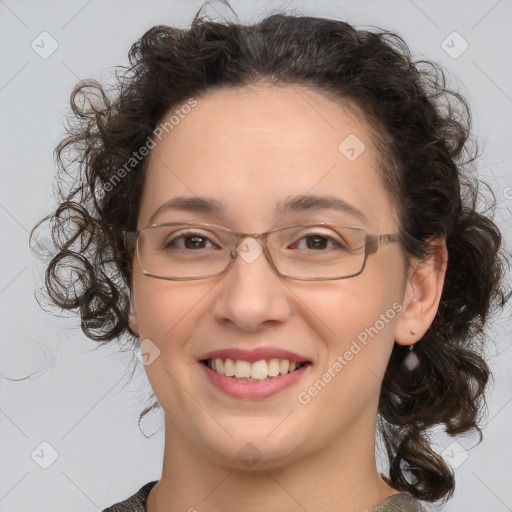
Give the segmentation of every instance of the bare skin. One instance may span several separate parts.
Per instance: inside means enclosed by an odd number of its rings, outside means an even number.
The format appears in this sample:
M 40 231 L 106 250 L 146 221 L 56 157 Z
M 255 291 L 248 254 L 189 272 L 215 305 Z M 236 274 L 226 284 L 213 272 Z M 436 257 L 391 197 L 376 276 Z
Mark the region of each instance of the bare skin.
M 161 353 L 146 369 L 153 390 L 165 412 L 165 451 L 162 478 L 150 493 L 147 512 L 207 511 L 212 512 L 277 510 L 282 511 L 360 512 L 370 509 L 397 492 L 380 477 L 375 464 L 375 426 L 381 383 L 394 342 L 407 346 L 421 338 L 433 320 L 440 299 L 447 255 L 444 248 L 423 264 L 413 261 L 407 271 L 405 267 L 399 244 L 391 244 L 369 257 L 364 271 L 356 277 L 331 281 L 298 281 L 277 276 L 263 256 L 249 264 L 239 257 L 227 275 L 196 281 L 168 281 L 144 276 L 134 261 L 131 327 L 141 340 L 150 339 Z M 344 107 L 305 87 L 261 85 L 236 89 L 221 89 L 197 98 L 198 105 L 151 150 L 137 228 L 146 227 L 156 210 L 173 196 L 211 197 L 223 204 L 224 210 L 216 214 L 163 210 L 150 222 L 196 221 L 227 225 L 232 231 L 263 232 L 279 225 L 316 221 L 361 226 L 372 234 L 397 233 L 398 227 L 391 199 L 383 186 L 378 165 L 380 160 L 367 125 Z M 306 357 L 312 364 L 304 378 L 274 396 L 260 401 L 232 398 L 211 385 L 200 366 L 199 357 L 211 350 L 229 348 L 251 349 L 270 346 L 290 350 Z M 322 376 L 365 329 L 373 325 L 395 305 L 401 306 L 395 316 L 388 313 L 382 328 L 307 405 L 299 402 L 297 396 Z M 328 209 L 291 213 L 284 218 L 273 211 L 277 201 L 301 194 L 334 195 L 361 211 L 365 220 L 351 213 Z M 352 133 L 365 144 L 365 150 L 352 162 L 339 150 L 338 145 Z M 262 457 L 250 468 L 237 455 L 250 441 Z

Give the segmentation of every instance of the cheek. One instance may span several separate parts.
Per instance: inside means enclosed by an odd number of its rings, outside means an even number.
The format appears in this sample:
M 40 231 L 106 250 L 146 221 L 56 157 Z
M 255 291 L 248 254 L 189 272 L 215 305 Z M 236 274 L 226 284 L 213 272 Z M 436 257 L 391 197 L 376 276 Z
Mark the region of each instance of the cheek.
M 302 289 L 299 295 L 315 314 L 309 313 L 311 321 L 316 317 L 316 334 L 323 333 L 322 361 L 321 366 L 330 369 L 338 375 L 343 374 L 355 388 L 351 391 L 357 391 L 357 386 L 366 384 L 370 371 L 373 384 L 369 382 L 371 388 L 379 384 L 387 365 L 394 342 L 394 332 L 401 310 L 403 287 L 401 278 L 403 270 L 400 260 L 389 263 L 383 257 L 379 264 L 368 265 L 361 275 L 336 283 L 323 285 L 317 288 Z M 336 364 L 337 371 L 332 366 L 341 361 L 342 369 Z
M 335 297 L 322 308 L 323 317 L 331 318 L 329 327 L 332 331 L 328 337 L 324 338 L 318 367 L 311 378 L 299 392 L 298 399 L 301 404 L 312 404 L 304 409 L 304 413 L 319 418 L 327 418 L 334 423 L 333 429 L 337 431 L 344 425 L 348 428 L 367 414 L 373 414 L 378 405 L 381 385 L 394 342 L 393 333 L 397 315 L 391 301 L 373 296 L 353 294 L 348 301 L 348 296 L 338 297 L 336 301 Z
M 139 337 L 143 345 L 150 348 L 152 361 L 145 363 L 145 370 L 152 388 L 158 400 L 167 412 L 185 410 L 189 407 L 187 395 L 179 390 L 192 389 L 189 368 L 198 363 L 192 352 L 189 341 L 199 323 L 209 312 L 208 304 L 209 294 L 214 285 L 190 281 L 184 283 L 161 280 L 139 275 L 133 279 L 133 299 L 136 306 L 137 318 L 139 326 Z M 151 343 L 144 341 L 149 339 Z
M 296 313 L 311 322 L 316 318 L 318 332 L 322 332 L 331 343 L 344 343 L 349 338 L 357 337 L 358 333 L 373 325 L 391 308 L 386 318 L 385 328 L 378 329 L 388 334 L 397 318 L 396 313 L 400 306 L 404 290 L 403 279 L 404 268 L 399 258 L 390 257 L 369 260 L 363 272 L 358 276 L 342 280 L 301 284 L 297 281 L 294 285 L 294 291 L 301 300 L 302 308 Z M 382 327 L 381 322 L 377 326 Z
M 138 274 L 133 281 L 133 296 L 139 327 L 139 336 L 141 340 L 149 338 L 163 350 L 168 348 L 172 339 L 172 349 L 178 349 L 180 345 L 189 335 L 193 326 L 197 324 L 198 315 L 208 314 L 208 303 L 209 293 L 215 285 L 199 281 L 176 282 L 157 279 Z

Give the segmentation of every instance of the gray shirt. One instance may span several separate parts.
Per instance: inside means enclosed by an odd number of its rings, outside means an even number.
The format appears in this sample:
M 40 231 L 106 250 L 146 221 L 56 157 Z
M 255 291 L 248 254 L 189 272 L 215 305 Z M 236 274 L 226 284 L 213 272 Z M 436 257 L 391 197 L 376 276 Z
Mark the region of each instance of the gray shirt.
M 380 504 L 367 512 L 425 512 L 424 508 L 420 505 L 418 501 L 406 494 L 397 494 L 389 497 Z M 156 480 L 145 485 L 135 494 L 122 502 L 112 505 L 102 512 L 146 512 L 145 506 L 149 493 L 157 482 Z

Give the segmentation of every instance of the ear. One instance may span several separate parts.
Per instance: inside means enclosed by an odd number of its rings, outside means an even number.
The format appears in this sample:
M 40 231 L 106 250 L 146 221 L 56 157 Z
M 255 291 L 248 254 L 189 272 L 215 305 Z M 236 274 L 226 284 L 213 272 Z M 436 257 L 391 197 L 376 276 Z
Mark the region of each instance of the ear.
M 135 312 L 133 299 L 130 299 L 130 304 L 128 318 L 129 327 L 133 334 L 138 335 L 139 335 L 139 329 L 137 317 Z
M 427 259 L 422 261 L 415 259 L 411 261 L 404 293 L 403 306 L 402 312 L 396 326 L 394 340 L 400 345 L 411 345 L 423 337 L 435 318 L 442 293 L 448 259 L 448 253 L 444 237 L 430 240 L 433 252 Z

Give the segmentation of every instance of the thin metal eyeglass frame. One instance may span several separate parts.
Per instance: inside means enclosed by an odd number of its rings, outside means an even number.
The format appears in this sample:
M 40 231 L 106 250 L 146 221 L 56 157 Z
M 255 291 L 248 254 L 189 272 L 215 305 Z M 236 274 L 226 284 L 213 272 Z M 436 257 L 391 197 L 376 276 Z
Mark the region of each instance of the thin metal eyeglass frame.
M 243 233 L 231 231 L 228 227 L 214 224 L 190 222 L 177 222 L 173 223 L 154 224 L 137 231 L 123 231 L 124 248 L 130 253 L 135 252 L 140 270 L 146 276 L 165 280 L 182 281 L 205 279 L 219 276 L 227 272 L 233 264 L 238 254 L 236 250 L 245 238 L 261 239 L 260 244 L 269 264 L 279 276 L 297 280 L 310 281 L 339 280 L 357 276 L 363 272 L 368 256 L 377 252 L 379 247 L 399 242 L 399 234 L 383 234 L 375 235 L 371 234 L 363 228 L 349 225 L 338 225 L 319 222 L 315 223 L 297 224 L 283 226 L 261 233 Z M 267 245 L 268 234 L 285 229 L 299 227 L 312 227 L 320 226 L 333 229 L 338 228 L 347 228 L 360 231 L 365 234 L 364 253 L 363 263 L 360 270 L 352 274 L 336 277 L 299 277 L 283 273 L 278 270 L 272 258 Z M 229 263 L 222 271 L 204 276 L 194 277 L 167 277 L 150 273 L 143 268 L 139 251 L 139 236 L 144 231 L 155 228 L 173 225 L 193 226 L 200 228 L 217 228 L 236 236 L 235 249 L 231 251 Z

